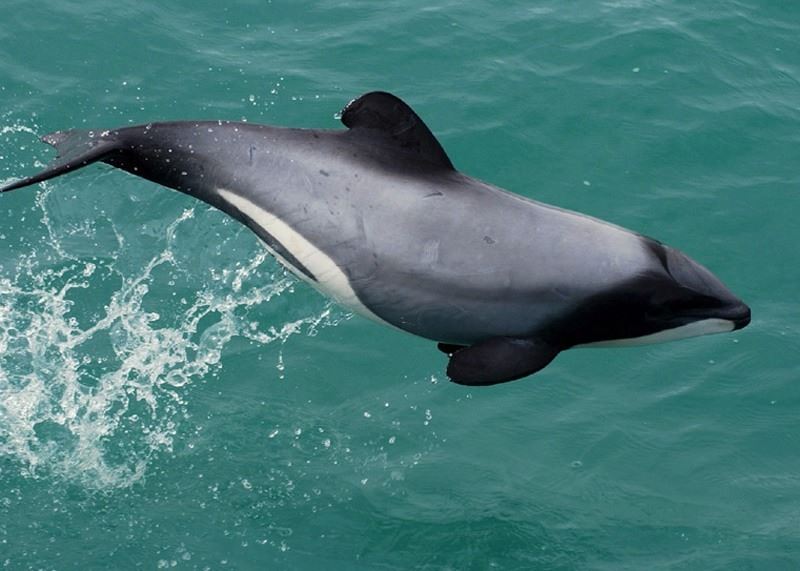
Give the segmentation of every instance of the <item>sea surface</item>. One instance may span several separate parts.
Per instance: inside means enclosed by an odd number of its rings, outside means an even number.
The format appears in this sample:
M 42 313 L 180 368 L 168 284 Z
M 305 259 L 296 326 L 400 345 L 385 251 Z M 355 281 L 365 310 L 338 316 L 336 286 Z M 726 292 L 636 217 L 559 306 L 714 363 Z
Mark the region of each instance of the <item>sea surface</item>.
M 432 343 L 351 315 L 284 271 L 248 230 L 201 203 L 101 164 L 0 197 L 0 569 L 551 570 L 800 570 L 800 3 L 770 1 L 404 1 L 3 0 L 0 6 L 0 183 L 33 173 L 54 155 L 37 137 L 64 128 L 107 128 L 170 119 L 226 119 L 302 127 L 338 128 L 337 113 L 349 100 L 369 90 L 390 90 L 409 102 L 426 121 L 460 170 L 525 196 L 612 221 L 678 247 L 708 267 L 753 308 L 753 324 L 735 333 L 638 348 L 569 350 L 532 378 L 482 389 L 453 385 L 444 374 L 446 359 Z

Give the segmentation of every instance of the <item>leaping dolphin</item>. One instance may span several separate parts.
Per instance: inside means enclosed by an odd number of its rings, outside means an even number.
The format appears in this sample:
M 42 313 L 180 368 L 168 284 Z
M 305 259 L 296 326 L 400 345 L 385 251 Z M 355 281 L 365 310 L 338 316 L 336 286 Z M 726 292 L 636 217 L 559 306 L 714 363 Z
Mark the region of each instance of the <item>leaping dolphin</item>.
M 50 179 L 99 161 L 200 199 L 247 225 L 288 269 L 346 307 L 375 320 L 434 341 L 449 357 L 447 375 L 458 384 L 489 385 L 526 377 L 545 367 L 560 351 L 577 346 L 640 344 L 740 329 L 750 322 L 750 310 L 709 271 L 674 248 L 607 222 L 524 198 L 458 172 L 430 130 L 407 104 L 389 93 L 372 91 L 350 102 L 340 114 L 346 130 L 297 129 L 224 121 L 163 122 L 104 131 L 67 130 L 45 135 L 43 141 L 55 147 L 59 155 L 44 171 L 1 188 L 5 192 Z

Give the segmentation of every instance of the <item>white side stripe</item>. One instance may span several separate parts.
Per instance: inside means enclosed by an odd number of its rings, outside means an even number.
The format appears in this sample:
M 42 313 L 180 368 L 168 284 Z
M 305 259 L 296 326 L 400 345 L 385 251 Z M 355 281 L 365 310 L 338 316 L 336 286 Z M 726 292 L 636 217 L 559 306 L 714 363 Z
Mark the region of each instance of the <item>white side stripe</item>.
M 363 305 L 352 288 L 346 275 L 334 261 L 281 219 L 247 199 L 240 196 L 229 190 L 220 188 L 218 192 L 223 199 L 247 216 L 277 240 L 283 247 L 312 273 L 318 281 L 313 282 L 265 244 L 271 254 L 296 275 L 347 308 L 373 320 L 383 323 L 385 322 Z

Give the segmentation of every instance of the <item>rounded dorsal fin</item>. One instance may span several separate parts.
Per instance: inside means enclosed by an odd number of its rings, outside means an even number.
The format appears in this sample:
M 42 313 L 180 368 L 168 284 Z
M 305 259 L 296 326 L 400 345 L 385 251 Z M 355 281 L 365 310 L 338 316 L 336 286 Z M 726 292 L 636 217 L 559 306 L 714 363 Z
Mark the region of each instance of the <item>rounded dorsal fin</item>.
M 341 121 L 350 129 L 366 129 L 380 131 L 405 151 L 419 154 L 421 158 L 443 168 L 454 170 L 453 165 L 440 144 L 419 116 L 403 101 L 390 93 L 376 91 L 364 94 L 346 105 L 341 114 Z

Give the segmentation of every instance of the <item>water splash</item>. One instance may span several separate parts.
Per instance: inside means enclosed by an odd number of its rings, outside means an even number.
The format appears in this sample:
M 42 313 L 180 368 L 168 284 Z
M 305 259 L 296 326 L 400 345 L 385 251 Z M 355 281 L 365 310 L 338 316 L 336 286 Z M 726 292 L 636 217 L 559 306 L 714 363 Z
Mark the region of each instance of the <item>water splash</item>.
M 154 303 L 149 298 L 164 289 L 163 272 L 181 273 L 186 270 L 176 258 L 175 233 L 182 224 L 195 216 L 194 208 L 185 211 L 167 227 L 160 240 L 161 250 L 136 271 L 120 268 L 118 256 L 126 239 L 113 227 L 117 242 L 111 255 L 87 260 L 85 256 L 73 255 L 62 245 L 63 230 L 52 222 L 48 207 L 49 188 L 38 192 L 35 203 L 41 213 L 41 221 L 49 239 L 32 244 L 14 266 L 14 277 L 0 277 L 0 459 L 10 459 L 26 477 L 54 476 L 95 490 L 130 486 L 142 478 L 153 454 L 171 449 L 180 419 L 185 415 L 188 386 L 215 373 L 227 343 L 237 335 L 260 344 L 283 343 L 295 333 L 315 334 L 317 330 L 348 316 L 338 314 L 330 306 L 287 323 L 263 325 L 248 317 L 249 309 L 291 292 L 294 282 L 260 249 L 248 262 L 214 272 L 211 280 L 174 304 Z M 99 310 L 89 318 L 79 303 L 81 291 L 90 292 Z M 276 377 L 282 374 L 280 360 Z M 105 295 L 102 304 L 95 297 Z M 161 314 L 150 307 L 162 308 Z
M 33 128 L 26 125 L 18 124 L 14 125 L 7 125 L 0 127 L 0 135 L 4 135 L 12 133 L 26 133 L 34 135 L 37 135 L 37 131 Z

